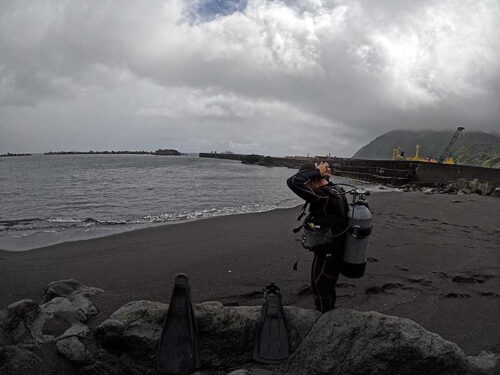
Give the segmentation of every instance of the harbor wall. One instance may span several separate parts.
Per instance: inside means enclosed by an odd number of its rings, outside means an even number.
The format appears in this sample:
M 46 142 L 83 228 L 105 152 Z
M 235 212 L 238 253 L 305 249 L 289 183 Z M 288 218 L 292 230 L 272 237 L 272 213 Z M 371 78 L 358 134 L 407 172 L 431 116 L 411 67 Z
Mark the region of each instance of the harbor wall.
M 461 179 L 468 181 L 476 179 L 481 182 L 488 183 L 493 186 L 500 187 L 500 169 L 479 167 L 462 165 L 452 165 L 432 163 L 417 162 L 416 173 L 416 182 L 429 184 L 436 183 L 448 183 L 455 182 Z
M 454 183 L 461 179 L 468 181 L 477 180 L 482 183 L 487 183 L 492 186 L 500 186 L 500 169 L 477 167 L 473 166 L 441 164 L 402 160 L 370 160 L 343 158 L 311 157 L 292 158 L 274 157 L 259 155 L 204 153 L 200 153 L 200 157 L 236 160 L 249 164 L 255 164 L 267 166 L 283 166 L 297 169 L 303 163 L 323 160 L 327 160 L 334 168 L 334 174 L 351 178 L 399 186 L 408 183 L 423 185 L 445 184 Z

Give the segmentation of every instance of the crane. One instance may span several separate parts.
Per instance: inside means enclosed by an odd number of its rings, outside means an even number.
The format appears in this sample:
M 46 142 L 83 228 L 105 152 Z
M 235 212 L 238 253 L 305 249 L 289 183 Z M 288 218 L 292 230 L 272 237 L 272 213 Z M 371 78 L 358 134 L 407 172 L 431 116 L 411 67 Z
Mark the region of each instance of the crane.
M 455 143 L 465 128 L 463 127 L 458 127 L 454 134 L 443 153 L 441 155 L 438 159 L 438 163 L 443 163 L 449 156 L 452 148 Z

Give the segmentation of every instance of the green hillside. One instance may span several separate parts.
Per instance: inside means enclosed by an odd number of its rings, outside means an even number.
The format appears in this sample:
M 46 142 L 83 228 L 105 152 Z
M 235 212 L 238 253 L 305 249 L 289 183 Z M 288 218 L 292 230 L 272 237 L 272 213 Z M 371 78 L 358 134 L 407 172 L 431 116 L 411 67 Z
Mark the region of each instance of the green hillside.
M 392 150 L 398 147 L 402 147 L 406 153 L 406 157 L 414 156 L 415 152 L 415 145 L 420 145 L 420 156 L 438 158 L 445 149 L 455 131 L 442 131 L 424 130 L 420 131 L 398 130 L 394 130 L 381 135 L 365 146 L 361 148 L 354 154 L 353 158 L 364 159 L 392 159 Z M 496 135 L 483 132 L 469 132 L 465 130 L 452 149 L 451 154 L 458 164 L 489 167 L 492 168 L 500 168 L 500 137 Z

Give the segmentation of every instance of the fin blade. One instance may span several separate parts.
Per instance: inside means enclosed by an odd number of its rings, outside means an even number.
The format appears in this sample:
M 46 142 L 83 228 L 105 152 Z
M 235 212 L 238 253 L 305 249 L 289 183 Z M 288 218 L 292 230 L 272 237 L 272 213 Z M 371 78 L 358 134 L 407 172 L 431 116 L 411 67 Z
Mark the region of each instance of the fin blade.
M 174 288 L 166 318 L 159 342 L 157 361 L 157 369 L 160 374 L 188 374 L 193 372 L 200 364 L 198 336 L 198 332 L 190 297 L 190 290 L 187 276 L 181 274 L 176 276 Z
M 277 286 L 269 286 L 265 295 L 265 301 L 262 312 L 262 317 L 259 328 L 259 331 L 253 357 L 257 361 L 262 363 L 271 364 L 279 363 L 288 358 L 290 353 L 287 326 L 284 316 L 281 295 Z

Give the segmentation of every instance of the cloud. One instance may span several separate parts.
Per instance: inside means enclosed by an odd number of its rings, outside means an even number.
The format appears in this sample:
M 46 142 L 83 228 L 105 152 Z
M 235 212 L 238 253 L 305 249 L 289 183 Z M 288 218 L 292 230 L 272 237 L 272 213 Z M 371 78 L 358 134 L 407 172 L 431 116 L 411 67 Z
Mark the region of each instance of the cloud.
M 29 136 L 29 127 L 38 126 L 59 139 L 58 146 L 64 148 L 65 143 L 77 148 L 102 143 L 97 127 L 105 128 L 120 144 L 106 144 L 115 147 L 126 144 L 152 148 L 159 141 L 154 132 L 176 134 L 162 146 L 191 147 L 190 151 L 212 150 L 223 145 L 240 152 L 260 152 L 270 154 L 287 154 L 303 152 L 349 156 L 375 136 L 392 129 L 411 128 L 452 129 L 460 125 L 472 130 L 498 131 L 500 72 L 500 3 L 494 0 L 393 1 L 279 1 L 257 0 L 221 2 L 217 0 L 128 2 L 106 1 L 24 1 L 2 1 L 0 8 L 0 151 L 42 151 L 55 147 L 56 143 L 38 141 Z M 78 144 L 79 126 L 89 130 L 84 143 Z

